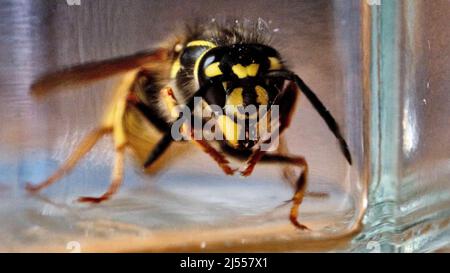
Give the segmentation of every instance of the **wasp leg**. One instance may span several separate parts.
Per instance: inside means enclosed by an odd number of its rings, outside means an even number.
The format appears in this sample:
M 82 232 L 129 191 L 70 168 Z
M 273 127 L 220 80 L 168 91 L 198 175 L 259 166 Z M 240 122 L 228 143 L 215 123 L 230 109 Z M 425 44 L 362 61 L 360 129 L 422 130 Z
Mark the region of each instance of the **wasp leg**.
M 89 133 L 84 139 L 81 143 L 76 149 L 68 158 L 59 169 L 54 172 L 51 176 L 44 181 L 38 184 L 34 185 L 28 183 L 25 188 L 30 192 L 37 192 L 51 185 L 63 177 L 73 169 L 73 168 L 84 155 L 89 152 L 102 136 L 113 131 L 109 128 L 98 128 Z
M 283 179 L 289 184 L 291 185 L 295 184 L 297 178 L 294 170 L 292 166 L 284 166 L 282 170 Z M 279 145 L 277 151 L 280 155 L 281 154 L 287 155 L 289 152 L 289 150 L 287 146 L 285 137 L 281 136 L 280 138 Z
M 248 160 L 246 164 L 247 164 L 246 168 L 242 171 L 241 170 L 241 175 L 244 176 L 250 176 L 254 169 L 254 168 L 256 165 L 261 159 L 265 154 L 266 152 L 259 149 L 252 153 L 252 154 Z
M 296 179 L 295 186 L 295 192 L 293 198 L 287 202 L 293 202 L 290 213 L 290 220 L 293 225 L 298 228 L 304 230 L 309 229 L 304 225 L 299 223 L 297 219 L 298 217 L 298 211 L 301 204 L 305 195 L 307 185 L 308 173 L 308 165 L 306 161 L 303 157 L 299 156 L 292 156 L 280 154 L 268 154 L 264 151 L 256 150 L 250 157 L 247 162 L 247 166 L 245 170 L 241 172 L 242 175 L 247 176 L 251 174 L 254 168 L 258 162 L 278 163 L 297 166 L 295 167 L 300 167 L 301 171 L 300 177 Z
M 294 187 L 298 178 L 293 166 L 289 165 L 285 166 L 284 166 L 282 170 L 283 180 L 291 186 Z M 277 151 L 278 154 L 287 155 L 289 154 L 289 150 L 286 144 L 286 139 L 282 136 L 280 136 L 280 140 L 279 145 Z M 306 191 L 305 196 L 316 198 L 324 199 L 329 197 L 329 194 L 327 192 L 313 191 L 315 192 L 310 191 Z M 287 203 L 291 203 L 291 200 L 288 200 Z
M 210 145 L 208 141 L 201 139 L 197 139 L 195 138 L 194 129 L 192 128 L 188 129 L 192 140 L 195 143 L 216 162 L 226 175 L 232 175 L 235 173 L 236 169 L 231 168 L 229 164 L 230 163 L 225 156 L 221 152 L 217 151 L 214 147 Z M 186 127 L 183 127 L 183 130 L 187 130 Z
M 261 150 L 261 147 L 258 147 L 250 156 L 246 163 L 246 167 L 242 172 L 241 170 L 241 175 L 246 177 L 247 176 L 251 175 L 256 165 L 267 153 L 267 151 L 263 150 Z M 275 135 L 273 133 L 272 136 L 268 141 Z M 267 141 L 265 142 L 266 144 L 267 142 Z
M 36 185 L 27 184 L 26 189 L 31 192 L 37 192 L 51 185 L 60 179 L 74 168 L 74 167 L 85 154 L 89 152 L 102 136 L 106 134 L 113 134 L 116 148 L 117 151 L 115 168 L 113 174 L 113 182 L 109 190 L 102 197 L 103 199 L 108 198 L 115 192 L 120 184 L 123 171 L 123 162 L 124 150 L 127 143 L 125 132 L 123 126 L 123 118 L 127 103 L 126 99 L 131 86 L 135 80 L 138 70 L 133 70 L 124 75 L 121 82 L 118 86 L 115 93 L 116 93 L 109 110 L 106 114 L 100 126 L 87 135 L 76 149 L 68 158 L 59 169 L 52 174 L 48 179 Z M 44 86 L 48 78 L 44 78 L 42 82 Z M 92 201 L 87 199 L 86 199 L 86 201 Z
M 78 202 L 82 202 L 99 203 L 107 200 L 111 198 L 111 196 L 115 194 L 121 185 L 123 180 L 124 167 L 125 147 L 123 146 L 117 149 L 116 149 L 114 166 L 113 168 L 111 182 L 110 186 L 106 192 L 102 195 L 98 197 L 82 197 L 78 198 Z
M 230 163 L 223 154 L 218 151 L 207 142 L 208 141 L 202 140 L 197 140 L 193 139 L 193 141 L 201 147 L 203 151 L 209 155 L 214 159 L 225 174 L 229 175 L 233 175 L 236 170 L 236 169 L 231 168 L 229 164 Z
M 110 107 L 103 119 L 102 124 L 112 128 L 112 132 L 115 148 L 115 159 L 110 186 L 106 192 L 99 197 L 81 197 L 77 200 L 80 202 L 84 202 L 99 203 L 109 199 L 116 193 L 123 181 L 124 165 L 125 149 L 128 143 L 127 136 L 124 126 L 124 116 L 129 102 L 127 99 L 129 96 L 129 89 L 136 80 L 137 71 L 130 71 L 123 76 L 121 83 L 117 86 L 114 102 Z
M 298 217 L 298 211 L 304 197 L 307 185 L 308 175 L 308 165 L 304 157 L 298 156 L 292 156 L 277 154 L 266 154 L 261 158 L 261 162 L 266 162 L 286 164 L 293 165 L 301 168 L 301 172 L 300 176 L 297 180 L 295 186 L 295 191 L 294 195 L 292 199 L 293 204 L 290 211 L 290 220 L 293 225 L 298 228 L 303 230 L 308 229 L 305 225 L 300 224 L 297 219 Z
M 290 83 L 286 88 L 281 96 L 279 97 L 280 117 L 279 121 L 280 125 L 278 133 L 278 136 L 273 134 L 269 140 L 274 137 L 279 137 L 279 145 L 277 149 L 280 154 L 284 154 L 287 150 L 287 148 L 282 134 L 284 130 L 288 128 L 291 122 L 293 116 L 294 110 L 298 96 L 296 85 L 294 83 Z M 259 149 L 254 151 L 247 162 L 246 168 L 240 174 L 244 176 L 249 176 L 253 171 L 256 163 L 267 153 Z M 284 175 L 288 175 L 290 171 L 286 168 L 284 171 Z

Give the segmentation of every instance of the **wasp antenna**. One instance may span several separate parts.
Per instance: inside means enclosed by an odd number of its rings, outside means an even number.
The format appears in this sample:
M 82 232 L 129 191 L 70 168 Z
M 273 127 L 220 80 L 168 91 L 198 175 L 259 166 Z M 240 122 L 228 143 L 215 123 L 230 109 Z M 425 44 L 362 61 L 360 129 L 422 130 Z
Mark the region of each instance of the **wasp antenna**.
M 352 160 L 351 155 L 346 142 L 341 133 L 339 126 L 332 115 L 311 89 L 304 82 L 297 74 L 293 74 L 294 80 L 300 89 L 305 95 L 324 120 L 339 142 L 341 150 L 350 165 L 352 165 Z
M 302 93 L 306 96 L 316 110 L 324 120 L 329 128 L 338 140 L 340 145 L 341 150 L 350 165 L 352 165 L 352 158 L 347 144 L 341 133 L 339 126 L 332 115 L 324 105 L 315 94 L 298 75 L 290 71 L 275 71 L 269 74 L 269 76 L 274 77 L 279 77 L 284 78 L 291 81 L 294 81 L 299 88 Z

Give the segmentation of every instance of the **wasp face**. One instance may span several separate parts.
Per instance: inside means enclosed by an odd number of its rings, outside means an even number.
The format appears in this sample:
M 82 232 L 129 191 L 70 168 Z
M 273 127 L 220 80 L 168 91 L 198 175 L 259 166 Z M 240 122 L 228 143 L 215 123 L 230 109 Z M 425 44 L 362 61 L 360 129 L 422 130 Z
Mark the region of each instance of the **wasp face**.
M 277 80 L 269 79 L 265 76 L 269 71 L 282 69 L 278 53 L 273 48 L 257 44 L 237 44 L 229 46 L 214 48 L 206 52 L 199 62 L 197 69 L 197 78 L 200 86 L 207 81 L 213 82 L 212 86 L 205 96 L 207 103 L 221 106 L 225 113 L 219 117 L 218 124 L 228 144 L 237 149 L 251 149 L 260 138 L 262 128 L 267 128 L 270 121 L 267 117 L 274 102 L 282 87 L 283 80 Z

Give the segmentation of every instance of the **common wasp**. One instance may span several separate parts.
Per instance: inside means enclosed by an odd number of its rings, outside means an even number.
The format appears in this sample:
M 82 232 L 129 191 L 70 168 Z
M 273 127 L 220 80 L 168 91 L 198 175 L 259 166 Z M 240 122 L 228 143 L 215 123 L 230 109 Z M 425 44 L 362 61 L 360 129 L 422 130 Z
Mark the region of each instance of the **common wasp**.
M 175 35 L 154 49 L 108 60 L 82 64 L 44 75 L 31 86 L 32 95 L 43 96 L 67 86 L 86 83 L 120 74 L 122 78 L 116 89 L 111 105 L 98 127 L 88 134 L 77 148 L 60 167 L 46 180 L 38 184 L 27 184 L 27 190 L 37 192 L 53 184 L 74 168 L 78 161 L 104 136 L 109 134 L 113 136 L 115 153 L 111 184 L 105 193 L 98 197 L 79 197 L 80 202 L 100 203 L 111 198 L 118 190 L 123 180 L 125 151 L 128 147 L 145 169 L 151 169 L 176 139 L 174 134 L 180 133 L 186 139 L 195 143 L 216 162 L 225 174 L 232 175 L 239 171 L 230 166 L 229 157 L 240 158 L 244 164 L 239 173 L 243 176 L 250 176 L 258 162 L 271 162 L 299 168 L 300 173 L 293 183 L 295 192 L 291 200 L 290 220 L 296 228 L 307 229 L 298 220 L 298 211 L 306 191 L 308 176 L 308 163 L 303 156 L 288 155 L 277 150 L 262 149 L 272 137 L 278 138 L 289 126 L 297 97 L 301 91 L 321 116 L 337 139 L 343 154 L 350 165 L 352 161 L 348 147 L 334 118 L 314 93 L 298 75 L 288 69 L 283 59 L 277 50 L 269 45 L 269 37 L 254 26 L 232 23 L 217 23 L 197 24 L 187 27 L 183 35 Z M 174 129 L 174 124 L 180 124 L 183 115 L 177 109 L 182 106 L 190 111 L 188 116 L 203 125 L 214 119 L 213 132 L 220 137 L 213 140 L 195 136 L 199 129 L 184 122 L 179 128 Z M 194 108 L 199 105 L 202 111 L 216 106 L 220 111 L 206 118 L 197 116 Z M 149 139 L 154 132 L 148 128 L 155 128 L 160 138 L 155 142 Z M 276 118 L 267 118 L 275 106 L 279 109 Z M 263 107 L 267 111 L 246 111 L 251 105 L 256 109 Z M 257 134 L 263 126 L 269 134 Z

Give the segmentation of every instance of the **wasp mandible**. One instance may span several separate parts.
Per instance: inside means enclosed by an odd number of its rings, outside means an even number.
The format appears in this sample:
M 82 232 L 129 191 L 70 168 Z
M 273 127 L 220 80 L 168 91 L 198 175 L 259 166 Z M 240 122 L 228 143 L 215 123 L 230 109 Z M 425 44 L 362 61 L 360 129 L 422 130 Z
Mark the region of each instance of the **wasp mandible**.
M 278 51 L 269 45 L 269 38 L 255 27 L 239 24 L 220 23 L 189 26 L 183 35 L 177 35 L 154 49 L 137 53 L 133 55 L 78 65 L 45 75 L 37 80 L 31 87 L 32 94 L 36 96 L 44 96 L 61 87 L 86 83 L 119 74 L 124 74 L 117 88 L 111 106 L 98 126 L 86 136 L 78 147 L 59 168 L 46 180 L 36 185 L 28 184 L 27 189 L 32 192 L 36 192 L 51 185 L 73 169 L 77 163 L 97 142 L 100 138 L 108 134 L 113 136 L 115 151 L 115 158 L 110 186 L 104 194 L 98 197 L 79 197 L 80 202 L 100 203 L 111 198 L 118 190 L 123 180 L 125 151 L 127 147 L 133 151 L 135 156 L 146 169 L 150 168 L 167 150 L 174 141 L 171 131 L 173 124 L 179 120 L 180 116 L 173 113 L 174 108 L 183 105 L 191 109 L 194 105 L 194 98 L 201 97 L 203 105 L 217 105 L 222 108 L 232 109 L 248 106 L 279 106 L 278 131 L 280 135 L 289 127 L 296 100 L 300 91 L 304 94 L 326 123 L 339 142 L 341 150 L 348 162 L 353 162 L 347 145 L 334 118 L 314 93 L 298 75 L 288 69 Z M 262 117 L 256 114 L 229 111 L 217 117 L 217 129 L 224 138 L 220 140 L 209 141 L 195 138 L 189 140 L 195 143 L 218 164 L 225 174 L 232 175 L 237 171 L 230 166 L 229 156 L 238 157 L 245 161 L 244 167 L 239 173 L 243 176 L 250 176 L 258 162 L 272 162 L 300 168 L 301 173 L 294 183 L 295 192 L 291 200 L 292 204 L 289 218 L 293 225 L 301 229 L 308 229 L 298 221 L 298 210 L 305 194 L 308 177 L 308 164 L 304 157 L 280 153 L 261 149 L 261 143 L 265 141 L 262 137 L 250 138 L 248 127 L 239 126 L 237 120 L 249 123 L 250 119 L 256 120 L 257 125 Z M 182 127 L 183 134 L 194 135 L 195 127 Z M 160 137 L 156 142 L 150 140 L 153 136 L 150 127 L 155 128 Z M 237 130 L 242 139 L 232 129 Z

